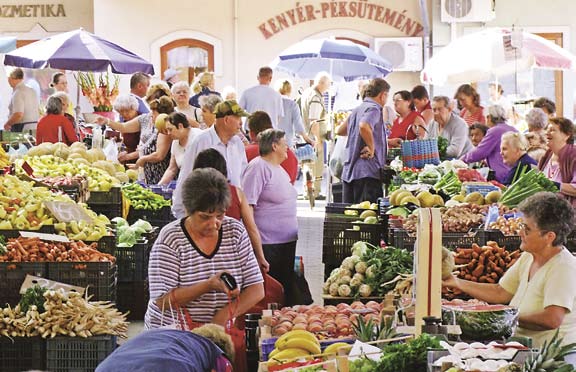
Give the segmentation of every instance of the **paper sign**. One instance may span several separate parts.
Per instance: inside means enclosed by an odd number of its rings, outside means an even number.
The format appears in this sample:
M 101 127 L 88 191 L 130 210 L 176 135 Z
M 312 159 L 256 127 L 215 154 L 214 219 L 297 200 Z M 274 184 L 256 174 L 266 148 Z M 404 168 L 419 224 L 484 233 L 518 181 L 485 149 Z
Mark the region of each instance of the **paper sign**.
M 360 341 L 356 341 L 353 346 L 349 354 L 349 360 L 355 360 L 364 355 L 368 358 L 376 361 L 380 361 L 382 353 L 382 350 L 378 347 L 367 344 Z
M 33 276 L 31 275 L 27 275 L 20 289 L 20 294 L 24 294 L 28 288 L 30 288 L 36 285 L 52 290 L 57 290 L 62 289 L 67 292 L 76 292 L 83 296 L 86 288 L 66 284 L 50 280 L 40 277 Z
M 89 223 L 93 223 L 93 219 L 86 213 L 84 209 L 77 204 L 72 202 L 50 201 L 45 201 L 44 204 L 58 221 L 67 223 L 74 221 L 85 221 Z
M 41 233 L 30 231 L 20 231 L 20 235 L 23 237 L 28 238 L 38 238 L 45 241 L 53 241 L 66 243 L 70 241 L 66 236 L 59 235 L 55 234 L 51 234 Z

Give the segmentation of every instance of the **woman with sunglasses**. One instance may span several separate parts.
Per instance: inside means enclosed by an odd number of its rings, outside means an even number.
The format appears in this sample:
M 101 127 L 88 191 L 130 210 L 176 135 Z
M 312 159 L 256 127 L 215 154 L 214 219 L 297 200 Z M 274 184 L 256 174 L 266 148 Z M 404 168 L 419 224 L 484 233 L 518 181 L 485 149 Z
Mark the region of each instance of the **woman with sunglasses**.
M 564 247 L 567 237 L 571 232 L 575 223 L 574 210 L 567 201 L 550 192 L 540 192 L 526 199 L 518 207 L 523 214 L 524 222 L 520 234 L 522 255 L 505 273 L 498 283 L 481 283 L 464 280 L 452 276 L 443 282 L 444 286 L 458 289 L 477 299 L 491 303 L 507 304 L 518 308 L 519 312 L 518 326 L 514 335 L 532 338 L 534 348 L 540 348 L 546 340 L 550 340 L 558 329 L 564 345 L 576 342 L 576 258 Z

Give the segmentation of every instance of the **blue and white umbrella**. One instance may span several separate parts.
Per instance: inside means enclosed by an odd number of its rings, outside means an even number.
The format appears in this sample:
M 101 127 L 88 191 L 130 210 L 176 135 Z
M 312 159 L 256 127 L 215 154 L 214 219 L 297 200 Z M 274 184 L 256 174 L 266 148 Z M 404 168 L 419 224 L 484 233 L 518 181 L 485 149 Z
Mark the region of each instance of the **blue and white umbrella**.
M 154 73 L 153 65 L 141 57 L 115 44 L 82 29 L 78 29 L 42 39 L 6 54 L 4 61 L 4 65 L 35 69 L 49 68 L 76 71 L 106 71 L 110 68 L 113 73 L 122 74 L 130 74 L 138 72 Z
M 392 64 L 380 56 L 372 50 L 363 46 L 347 40 L 317 39 L 313 39 L 300 42 L 284 50 L 274 61 L 271 65 L 274 70 L 285 72 L 299 78 L 312 79 L 320 72 L 328 72 L 335 81 L 341 80 L 350 81 L 383 77 L 392 71 Z

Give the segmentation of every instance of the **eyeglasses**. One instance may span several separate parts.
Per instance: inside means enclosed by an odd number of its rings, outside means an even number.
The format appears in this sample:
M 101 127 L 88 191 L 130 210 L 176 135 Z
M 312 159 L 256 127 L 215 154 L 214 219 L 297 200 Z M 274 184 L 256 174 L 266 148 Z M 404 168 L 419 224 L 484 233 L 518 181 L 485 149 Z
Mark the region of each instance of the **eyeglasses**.
M 518 225 L 519 230 L 524 232 L 527 235 L 534 231 L 539 231 L 541 236 L 547 233 L 549 231 L 546 231 L 535 229 L 534 230 L 527 226 L 527 224 L 523 222 L 520 222 Z

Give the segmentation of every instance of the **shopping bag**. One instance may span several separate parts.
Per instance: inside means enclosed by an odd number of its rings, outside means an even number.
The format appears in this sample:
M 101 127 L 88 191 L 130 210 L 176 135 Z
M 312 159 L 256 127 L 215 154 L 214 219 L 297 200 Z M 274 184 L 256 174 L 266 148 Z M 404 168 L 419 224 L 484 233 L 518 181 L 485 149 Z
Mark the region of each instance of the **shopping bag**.
M 347 136 L 339 136 L 336 141 L 332 154 L 330 158 L 329 165 L 332 175 L 338 178 L 341 178 L 344 163 L 346 159 L 346 145 L 348 138 Z
M 438 138 L 428 138 L 426 139 L 404 140 L 401 144 L 402 160 L 405 167 L 416 168 L 422 168 L 427 164 L 431 164 L 438 165 L 440 162 L 438 147 Z M 410 125 L 407 132 L 413 127 Z

